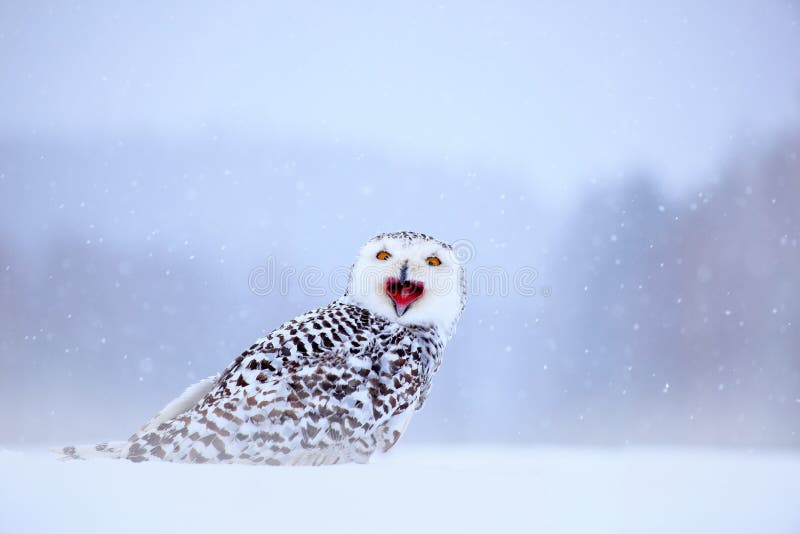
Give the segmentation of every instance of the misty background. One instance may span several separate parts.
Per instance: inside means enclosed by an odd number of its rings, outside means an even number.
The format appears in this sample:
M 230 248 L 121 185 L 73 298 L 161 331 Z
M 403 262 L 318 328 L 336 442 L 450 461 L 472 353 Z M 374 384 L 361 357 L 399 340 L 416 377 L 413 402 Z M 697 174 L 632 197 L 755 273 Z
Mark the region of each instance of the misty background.
M 405 440 L 619 445 L 682 444 L 754 448 L 800 446 L 800 6 L 795 2 L 677 2 L 668 3 L 413 3 L 401 5 L 307 2 L 280 4 L 1 2 L 0 16 L 0 444 L 18 446 L 125 438 L 191 382 L 219 371 L 256 339 L 282 322 L 338 296 L 309 294 L 295 278 L 285 290 L 261 294 L 250 290 L 250 273 L 271 261 L 286 269 L 320 268 L 325 274 L 349 266 L 360 244 L 377 233 L 404 229 L 426 232 L 446 241 L 465 240 L 475 253 L 466 268 L 513 274 L 533 267 L 535 296 L 474 287 L 429 399 Z

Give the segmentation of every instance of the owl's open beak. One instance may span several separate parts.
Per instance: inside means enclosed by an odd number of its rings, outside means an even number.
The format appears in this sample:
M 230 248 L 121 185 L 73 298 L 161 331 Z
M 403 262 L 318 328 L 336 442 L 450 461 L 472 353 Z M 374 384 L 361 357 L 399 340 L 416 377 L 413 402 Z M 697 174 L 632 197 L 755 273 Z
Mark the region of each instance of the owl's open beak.
M 403 280 L 396 278 L 388 278 L 386 282 L 386 293 L 393 301 L 395 310 L 398 316 L 403 316 L 409 306 L 423 294 L 424 285 L 421 281 Z

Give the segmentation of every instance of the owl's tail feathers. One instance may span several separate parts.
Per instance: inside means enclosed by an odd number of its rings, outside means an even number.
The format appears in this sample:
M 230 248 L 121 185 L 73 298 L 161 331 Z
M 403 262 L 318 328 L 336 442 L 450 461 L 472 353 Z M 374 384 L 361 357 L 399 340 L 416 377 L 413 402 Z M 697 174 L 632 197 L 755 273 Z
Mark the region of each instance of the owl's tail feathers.
M 62 454 L 61 460 L 69 460 L 99 458 L 128 458 L 129 449 L 139 436 L 154 431 L 162 424 L 189 410 L 202 400 L 214 387 L 218 382 L 221 375 L 217 374 L 206 378 L 193 385 L 189 386 L 181 395 L 168 404 L 138 432 L 127 441 L 102 443 L 94 445 L 69 446 L 51 449 L 55 453 Z
M 130 443 L 126 442 L 107 442 L 94 445 L 88 445 L 68 446 L 60 448 L 53 448 L 51 451 L 58 454 L 62 454 L 61 460 L 83 460 L 91 458 L 111 458 L 116 459 L 121 458 L 126 447 Z

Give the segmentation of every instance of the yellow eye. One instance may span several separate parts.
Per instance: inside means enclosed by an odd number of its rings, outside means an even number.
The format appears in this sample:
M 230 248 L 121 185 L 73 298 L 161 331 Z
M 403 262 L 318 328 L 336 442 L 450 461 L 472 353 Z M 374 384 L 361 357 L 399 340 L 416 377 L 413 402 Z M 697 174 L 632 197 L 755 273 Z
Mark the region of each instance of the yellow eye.
M 441 265 L 441 260 L 435 256 L 431 256 L 426 259 L 426 261 L 429 265 L 433 266 L 437 266 Z
M 383 261 L 388 260 L 391 256 L 391 254 L 387 252 L 382 250 L 376 254 L 376 258 Z

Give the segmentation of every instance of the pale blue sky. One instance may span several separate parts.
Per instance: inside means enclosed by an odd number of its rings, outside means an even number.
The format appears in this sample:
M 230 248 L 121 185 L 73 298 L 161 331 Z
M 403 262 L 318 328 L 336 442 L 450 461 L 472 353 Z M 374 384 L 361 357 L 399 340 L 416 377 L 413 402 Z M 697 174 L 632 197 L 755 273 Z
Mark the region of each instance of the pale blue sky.
M 677 1 L 669 2 L 605 2 L 405 3 L 398 5 L 346 2 L 293 2 L 290 6 L 235 3 L 206 4 L 145 2 L 116 5 L 104 2 L 4 3 L 0 20 L 0 130 L 4 135 L 128 131 L 167 135 L 221 131 L 296 137 L 298 142 L 331 143 L 403 157 L 474 161 L 525 176 L 536 187 L 552 192 L 576 190 L 591 177 L 610 177 L 635 167 L 654 169 L 672 187 L 703 180 L 738 145 L 750 143 L 798 118 L 800 95 L 800 9 L 788 2 Z

